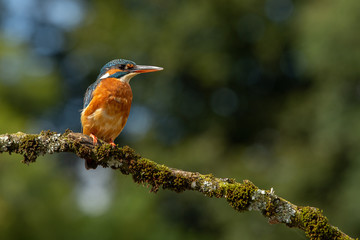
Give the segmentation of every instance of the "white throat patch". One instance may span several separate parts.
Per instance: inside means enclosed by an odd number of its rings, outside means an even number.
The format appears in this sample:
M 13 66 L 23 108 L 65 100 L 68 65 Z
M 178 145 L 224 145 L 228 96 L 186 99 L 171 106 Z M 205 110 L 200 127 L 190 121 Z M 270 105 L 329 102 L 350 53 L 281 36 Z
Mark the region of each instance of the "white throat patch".
M 122 83 L 123 82 L 129 83 L 130 79 L 136 75 L 140 73 L 133 72 L 135 73 L 131 73 L 127 74 L 119 79 Z M 104 79 L 109 77 L 111 75 L 108 73 L 106 73 L 100 77 L 100 79 Z
M 127 74 L 119 79 L 121 82 L 129 83 L 130 79 L 136 75 L 140 73 L 138 73 L 135 72 Z

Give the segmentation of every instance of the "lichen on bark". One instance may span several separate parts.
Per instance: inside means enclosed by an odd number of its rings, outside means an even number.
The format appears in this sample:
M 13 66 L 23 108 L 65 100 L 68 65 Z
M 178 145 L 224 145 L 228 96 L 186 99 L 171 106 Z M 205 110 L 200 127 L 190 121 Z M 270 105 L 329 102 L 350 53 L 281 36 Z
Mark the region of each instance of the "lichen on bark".
M 201 193 L 208 197 L 224 198 L 232 208 L 240 212 L 245 211 L 260 211 L 268 220 L 272 224 L 282 223 L 289 227 L 294 227 L 303 230 L 310 239 L 353 239 L 335 227 L 329 224 L 327 218 L 323 215 L 321 210 L 310 207 L 303 207 L 297 206 L 282 198 L 275 195 L 273 189 L 269 190 L 262 190 L 246 179 L 241 183 L 229 178 L 218 178 L 210 174 L 203 174 L 196 172 L 192 172 L 171 168 L 140 156 L 134 150 L 127 146 L 121 147 L 114 147 L 100 140 L 98 145 L 93 145 L 92 140 L 89 136 L 67 130 L 63 134 L 47 131 L 43 131 L 39 134 L 28 134 L 19 132 L 12 134 L 4 134 L 0 135 L 0 153 L 8 152 L 9 154 L 16 153 L 24 156 L 23 162 L 27 164 L 34 163 L 39 156 L 47 154 L 53 154 L 59 152 L 70 152 L 92 163 L 91 167 L 96 168 L 97 166 L 108 167 L 127 175 L 132 175 L 134 182 L 151 186 L 151 192 L 157 192 L 160 188 L 171 190 L 179 193 L 187 190 L 196 191 Z

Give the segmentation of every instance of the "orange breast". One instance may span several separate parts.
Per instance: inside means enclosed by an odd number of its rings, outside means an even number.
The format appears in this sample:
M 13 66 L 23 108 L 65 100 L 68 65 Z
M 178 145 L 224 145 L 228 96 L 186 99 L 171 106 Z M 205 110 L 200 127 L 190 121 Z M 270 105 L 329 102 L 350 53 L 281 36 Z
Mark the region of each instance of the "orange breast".
M 88 135 L 93 134 L 97 137 L 107 142 L 114 141 L 117 136 L 121 133 L 127 121 L 128 116 L 129 116 L 132 99 L 132 92 L 129 84 L 114 78 L 107 78 L 102 80 L 93 93 L 93 98 L 89 104 L 82 112 L 81 117 L 81 121 L 83 128 L 83 133 Z

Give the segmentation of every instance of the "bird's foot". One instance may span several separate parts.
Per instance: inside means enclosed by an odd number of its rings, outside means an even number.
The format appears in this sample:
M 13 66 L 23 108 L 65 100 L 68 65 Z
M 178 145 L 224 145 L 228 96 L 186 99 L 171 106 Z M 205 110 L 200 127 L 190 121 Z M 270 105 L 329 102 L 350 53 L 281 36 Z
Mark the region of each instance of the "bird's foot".
M 96 136 L 92 134 L 90 134 L 90 136 L 93 140 L 93 144 L 96 145 L 98 141 Z
M 116 147 L 116 145 L 112 140 L 109 142 L 112 146 L 112 147 Z

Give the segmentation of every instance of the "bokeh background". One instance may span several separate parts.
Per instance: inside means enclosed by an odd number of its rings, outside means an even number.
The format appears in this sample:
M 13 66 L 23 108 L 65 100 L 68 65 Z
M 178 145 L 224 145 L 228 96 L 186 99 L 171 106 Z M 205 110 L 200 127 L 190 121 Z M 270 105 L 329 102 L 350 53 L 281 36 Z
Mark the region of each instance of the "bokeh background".
M 62 132 L 68 128 L 74 131 L 81 131 L 79 119 L 83 96 L 87 87 L 95 80 L 101 67 L 110 60 L 117 58 L 129 59 L 138 63 L 165 67 L 164 71 L 138 76 L 131 80 L 134 98 L 129 120 L 117 143 L 130 146 L 143 155 L 159 163 L 177 168 L 241 180 L 247 178 L 263 189 L 274 188 L 277 194 L 298 205 L 307 205 L 321 208 L 332 224 L 354 237 L 360 235 L 360 30 L 360 1 L 241 0 L 153 1 L 131 0 L 0 0 L 0 133 L 24 132 L 37 133 L 43 130 Z M 303 232 L 280 225 L 271 225 L 257 212 L 236 213 L 223 199 L 210 199 L 194 192 L 174 193 L 163 190 L 156 194 L 148 193 L 150 189 L 133 183 L 130 177 L 108 169 L 85 171 L 83 161 L 70 154 L 40 157 L 36 163 L 27 166 L 20 163 L 21 157 L 2 154 L 0 158 L 0 239 L 225 239 L 306 239 Z

